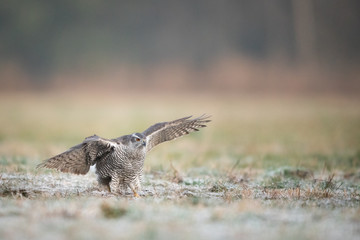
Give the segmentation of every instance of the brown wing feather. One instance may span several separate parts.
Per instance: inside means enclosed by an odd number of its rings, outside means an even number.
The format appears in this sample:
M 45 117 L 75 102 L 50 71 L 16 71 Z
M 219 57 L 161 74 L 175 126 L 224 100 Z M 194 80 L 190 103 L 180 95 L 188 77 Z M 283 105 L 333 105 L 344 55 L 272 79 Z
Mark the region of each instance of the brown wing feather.
M 46 160 L 42 163 L 37 166 L 37 168 L 51 168 L 56 169 L 62 172 L 67 172 L 77 174 L 86 174 L 89 170 L 90 166 L 96 163 L 96 161 L 102 158 L 109 153 L 114 150 L 114 143 L 110 140 L 104 139 L 95 135 L 85 139 L 82 143 L 75 146 L 71 148 L 65 152 Z
M 163 142 L 172 140 L 187 134 L 194 131 L 199 131 L 199 128 L 206 127 L 206 123 L 212 121 L 208 119 L 210 116 L 203 115 L 197 118 L 191 119 L 190 120 L 191 116 L 183 118 L 168 122 L 164 122 L 153 125 L 143 132 L 147 139 L 147 151 L 150 151 L 154 147 L 159 144 Z

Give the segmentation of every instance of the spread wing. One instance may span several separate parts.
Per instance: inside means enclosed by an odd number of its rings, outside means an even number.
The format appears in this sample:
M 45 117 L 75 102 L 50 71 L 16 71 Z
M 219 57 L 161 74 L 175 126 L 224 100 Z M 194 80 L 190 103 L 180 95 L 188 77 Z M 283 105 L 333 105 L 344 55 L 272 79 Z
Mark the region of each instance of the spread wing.
M 153 125 L 143 132 L 142 134 L 146 136 L 146 144 L 147 152 L 157 145 L 163 142 L 172 140 L 187 134 L 194 131 L 199 131 L 199 128 L 206 127 L 206 123 L 210 122 L 209 118 L 210 116 L 203 115 L 197 118 L 191 119 L 192 116 L 186 117 L 172 121 L 168 122 L 164 122 Z
M 86 174 L 89 170 L 90 166 L 95 164 L 99 160 L 103 158 L 114 150 L 116 143 L 110 140 L 105 139 L 94 135 L 95 136 L 88 137 L 80 144 L 77 145 L 62 153 L 44 161 L 44 162 L 38 165 L 37 168 L 51 168 L 56 169 L 62 172 L 66 172 L 78 174 Z

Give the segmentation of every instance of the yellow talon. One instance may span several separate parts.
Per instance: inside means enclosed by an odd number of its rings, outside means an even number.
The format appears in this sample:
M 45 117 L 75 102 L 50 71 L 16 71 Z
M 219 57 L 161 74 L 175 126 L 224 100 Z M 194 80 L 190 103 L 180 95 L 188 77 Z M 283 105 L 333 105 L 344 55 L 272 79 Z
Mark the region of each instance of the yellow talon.
M 140 197 L 138 193 L 136 192 L 135 188 L 131 185 L 129 186 L 132 191 L 133 191 L 134 195 L 134 197 Z

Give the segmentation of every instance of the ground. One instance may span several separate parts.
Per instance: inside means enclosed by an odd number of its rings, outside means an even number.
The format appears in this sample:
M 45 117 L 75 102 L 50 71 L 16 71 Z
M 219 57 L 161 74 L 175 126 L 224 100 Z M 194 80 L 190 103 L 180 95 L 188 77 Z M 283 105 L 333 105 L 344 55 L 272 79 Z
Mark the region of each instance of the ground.
M 360 233 L 360 99 L 351 99 L 337 96 L 288 98 L 231 97 L 191 96 L 186 98 L 175 96 L 134 98 L 130 96 L 85 96 L 75 97 L 70 94 L 19 94 L 0 96 L 0 116 L 0 239 L 102 239 L 106 238 L 125 239 L 265 239 L 357 239 Z M 81 176 L 62 173 L 50 170 L 35 170 L 36 164 L 80 142 L 86 137 L 95 134 L 108 138 L 141 131 L 156 122 L 174 119 L 192 114 L 199 115 L 203 113 L 211 114 L 213 121 L 201 131 L 172 142 L 162 144 L 152 150 L 146 159 L 142 198 L 135 198 L 130 194 L 123 196 L 113 195 L 98 186 L 94 172 Z

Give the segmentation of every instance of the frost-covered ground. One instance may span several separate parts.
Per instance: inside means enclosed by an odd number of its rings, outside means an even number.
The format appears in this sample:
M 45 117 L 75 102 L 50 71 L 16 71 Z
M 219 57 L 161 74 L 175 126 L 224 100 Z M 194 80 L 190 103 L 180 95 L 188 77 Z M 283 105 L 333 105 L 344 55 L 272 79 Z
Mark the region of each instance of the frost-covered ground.
M 284 175 L 287 169 L 277 174 L 278 182 L 287 185 L 280 188 L 268 185 L 268 176 L 260 175 L 254 179 L 230 176 L 209 176 L 205 175 L 177 178 L 169 174 L 157 172 L 145 174 L 144 189 L 142 198 L 135 198 L 130 194 L 126 196 L 116 196 L 98 187 L 94 173 L 83 176 L 55 173 L 20 174 L 2 173 L 0 177 L 1 194 L 0 211 L 0 239 L 79 239 L 130 238 L 141 239 L 145 238 L 164 239 L 234 239 L 242 238 L 253 239 L 347 239 L 358 239 L 360 232 L 360 190 L 358 178 L 355 184 L 336 176 L 329 176 L 325 179 L 290 177 Z

